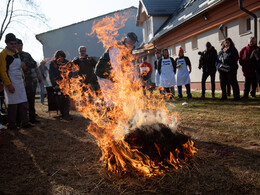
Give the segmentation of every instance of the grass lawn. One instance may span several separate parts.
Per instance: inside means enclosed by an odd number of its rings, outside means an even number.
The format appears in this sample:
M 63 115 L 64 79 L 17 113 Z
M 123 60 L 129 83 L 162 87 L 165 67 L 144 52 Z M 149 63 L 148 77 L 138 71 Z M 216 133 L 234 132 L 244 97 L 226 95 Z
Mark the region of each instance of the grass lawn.
M 41 105 L 37 99 L 36 109 L 41 123 L 32 128 L 16 131 L 2 130 L 3 143 L 0 147 L 0 194 L 130 194 L 256 194 L 260 194 L 260 96 L 256 99 L 250 98 L 246 101 L 233 101 L 229 99 L 225 101 L 220 101 L 220 94 L 216 94 L 216 99 L 211 99 L 210 94 L 206 94 L 206 99 L 202 100 L 198 97 L 202 94 L 192 91 L 193 99 L 184 98 L 167 101 L 169 108 L 179 113 L 178 129 L 191 137 L 199 151 L 190 162 L 185 163 L 182 168 L 152 178 L 138 177 L 131 177 L 127 175 L 120 177 L 111 173 L 106 172 L 99 160 L 101 153 L 93 136 L 84 130 L 90 121 L 85 119 L 76 111 L 72 111 L 73 121 L 63 121 L 58 119 L 55 112 L 48 114 L 46 105 Z M 185 101 L 187 105 L 182 105 Z

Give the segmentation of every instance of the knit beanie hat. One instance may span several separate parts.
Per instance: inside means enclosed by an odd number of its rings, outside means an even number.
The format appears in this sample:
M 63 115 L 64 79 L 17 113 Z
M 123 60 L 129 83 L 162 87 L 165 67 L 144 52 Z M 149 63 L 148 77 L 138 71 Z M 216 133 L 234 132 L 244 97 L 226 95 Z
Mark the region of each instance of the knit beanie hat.
M 183 54 L 184 52 L 184 51 L 181 46 L 178 52 L 179 55 L 181 51 Z
M 12 42 L 10 41 L 15 41 L 16 42 L 17 41 L 16 36 L 12 33 L 8 33 L 5 38 L 5 43 Z

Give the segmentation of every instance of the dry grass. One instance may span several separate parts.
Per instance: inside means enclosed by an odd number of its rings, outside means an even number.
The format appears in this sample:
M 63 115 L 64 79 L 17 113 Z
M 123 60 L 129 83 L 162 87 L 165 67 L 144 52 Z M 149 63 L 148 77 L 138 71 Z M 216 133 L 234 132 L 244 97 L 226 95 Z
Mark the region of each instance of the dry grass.
M 230 100 L 225 102 L 210 99 L 202 100 L 198 99 L 199 94 L 194 93 L 195 98 L 191 100 L 184 99 L 174 101 L 175 110 L 179 112 L 181 117 L 179 129 L 192 137 L 199 151 L 192 160 L 179 169 L 166 174 L 150 178 L 124 176 L 120 177 L 105 171 L 99 161 L 100 151 L 93 137 L 85 129 L 89 121 L 81 117 L 77 112 L 71 112 L 74 118 L 72 122 L 61 121 L 55 117 L 56 113 L 47 114 L 47 106 L 43 106 L 37 103 L 37 112 L 42 123 L 31 129 L 22 129 L 16 132 L 7 130 L 2 131 L 3 143 L 0 149 L 0 194 L 259 194 L 260 190 L 260 120 L 260 107 L 260 99 L 243 102 L 234 102 Z M 185 106 L 181 106 L 184 101 L 189 103 Z M 169 104 L 174 103 L 170 100 Z

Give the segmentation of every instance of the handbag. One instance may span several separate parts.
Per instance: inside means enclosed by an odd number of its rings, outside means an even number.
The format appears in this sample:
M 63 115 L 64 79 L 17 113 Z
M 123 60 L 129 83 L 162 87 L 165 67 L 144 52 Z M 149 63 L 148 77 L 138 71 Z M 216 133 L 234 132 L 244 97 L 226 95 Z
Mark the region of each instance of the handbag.
M 230 66 L 225 64 L 224 65 L 223 53 L 221 59 L 222 62 L 219 66 L 218 70 L 224 72 L 230 72 Z

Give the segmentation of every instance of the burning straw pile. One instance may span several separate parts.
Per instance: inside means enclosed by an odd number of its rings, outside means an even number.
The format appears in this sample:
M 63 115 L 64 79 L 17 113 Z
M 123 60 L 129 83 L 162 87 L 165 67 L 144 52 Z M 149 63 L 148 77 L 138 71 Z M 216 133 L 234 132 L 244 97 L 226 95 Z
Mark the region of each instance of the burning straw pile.
M 183 134 L 178 133 L 177 131 L 173 132 L 169 127 L 161 123 L 155 123 L 157 124 L 143 126 L 133 129 L 130 133 L 125 136 L 123 140 L 118 141 L 114 141 L 110 147 L 106 151 L 105 157 L 104 157 L 106 166 L 110 171 L 118 173 L 133 173 L 138 172 L 142 173 L 147 176 L 150 176 L 165 172 L 166 171 L 173 167 L 176 169 L 181 167 L 181 162 L 190 159 L 197 151 L 195 147 L 193 147 L 193 143 L 188 137 Z
M 59 84 L 63 93 L 70 95 L 79 110 L 85 118 L 89 118 L 92 122 L 87 129 L 91 134 L 95 136 L 102 151 L 102 160 L 108 170 L 119 174 L 128 173 L 140 173 L 146 176 L 156 175 L 164 172 L 172 168 L 176 169 L 180 167 L 182 162 L 188 160 L 196 153 L 197 149 L 193 146 L 193 142 L 186 136 L 176 131 L 176 122 L 178 119 L 178 114 L 168 110 L 163 99 L 153 97 L 149 99 L 144 96 L 139 78 L 132 78 L 135 75 L 136 65 L 130 63 L 135 60 L 133 55 L 125 55 L 129 58 L 122 60 L 119 56 L 117 60 L 120 64 L 122 69 L 124 68 L 124 73 L 117 75 L 116 86 L 116 90 L 110 94 L 116 105 L 113 109 L 107 112 L 106 105 L 99 105 L 98 109 L 93 105 L 89 105 L 82 104 L 82 93 L 88 93 L 83 91 L 82 87 L 81 78 L 70 78 L 68 69 L 76 69 L 72 63 L 65 66 L 73 66 L 60 68 L 62 73 L 63 79 Z M 111 44 L 116 45 L 116 38 L 118 30 L 122 27 L 129 16 L 115 14 L 115 17 L 107 17 L 94 24 L 92 30 L 97 33 L 97 37 L 101 40 L 105 48 L 108 48 Z M 95 97 L 99 99 L 102 97 Z

